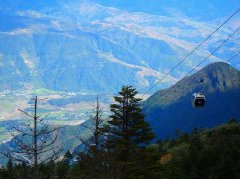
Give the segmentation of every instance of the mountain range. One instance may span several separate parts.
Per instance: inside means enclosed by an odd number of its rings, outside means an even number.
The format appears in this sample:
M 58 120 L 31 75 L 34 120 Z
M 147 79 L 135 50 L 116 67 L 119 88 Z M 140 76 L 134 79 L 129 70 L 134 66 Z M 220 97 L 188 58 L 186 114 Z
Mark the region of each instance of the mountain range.
M 223 14 L 217 13 L 213 16 L 214 12 L 219 12 L 223 3 L 217 3 L 213 0 L 208 6 L 199 8 L 189 1 L 182 3 L 173 0 L 166 2 L 153 1 L 145 6 L 144 2 L 140 1 L 134 6 L 127 6 L 134 1 L 115 1 L 59 0 L 34 2 L 29 0 L 0 0 L 0 90 L 36 89 L 41 88 L 60 91 L 75 91 L 89 93 L 115 93 L 124 85 L 134 85 L 142 94 L 175 65 L 192 49 L 208 35 L 215 30 L 220 21 L 233 12 L 235 7 L 239 2 L 234 0 L 227 5 Z M 235 29 L 239 21 L 234 19 L 224 27 L 189 59 L 160 84 L 157 88 L 169 87 L 177 81 L 188 71 L 207 55 Z M 213 61 L 224 61 L 236 52 L 240 37 L 234 36 L 219 52 L 215 54 L 205 63 L 201 67 Z M 206 18 L 207 15 L 202 18 L 197 18 L 205 11 L 211 8 L 213 4 L 217 4 L 211 15 L 212 19 Z M 175 11 L 177 7 L 182 11 L 189 7 L 185 14 L 181 15 Z M 233 66 L 240 68 L 239 63 L 233 61 Z M 197 16 L 193 16 L 198 9 L 202 12 Z
M 232 119 L 240 120 L 240 112 L 238 108 L 240 96 L 240 71 L 239 71 L 228 64 L 223 62 L 216 62 L 209 65 L 192 75 L 181 80 L 170 88 L 158 91 L 145 101 L 144 100 L 143 107 L 145 116 L 145 120 L 149 123 L 156 135 L 156 139 L 166 139 L 166 137 L 173 137 L 181 131 L 181 133 L 189 133 L 195 129 L 203 129 L 215 127 Z M 90 137 L 91 132 L 81 124 L 76 125 L 66 125 L 60 129 L 58 140 L 56 145 L 63 146 L 63 153 L 69 150 L 75 152 L 83 150 L 84 146 L 80 142 L 79 137 Z M 191 99 L 193 93 L 203 91 L 206 98 L 206 104 L 204 108 L 198 109 L 194 108 Z M 25 121 L 7 121 L 1 123 L 2 126 L 7 127 L 10 129 L 17 124 L 24 129 Z M 0 143 L 0 151 L 9 150 L 9 148 L 14 148 L 14 144 L 11 139 Z M 61 106 L 65 104 L 68 101 L 63 101 L 59 102 L 52 100 L 51 103 L 56 103 Z M 3 164 L 7 162 L 6 158 L 1 158 L 0 164 Z M 200 83 L 203 78 L 204 83 Z M 83 123 L 87 124 L 88 120 Z
M 86 116 L 89 112 L 89 106 L 83 107 L 96 99 L 95 94 L 103 94 L 101 101 L 106 106 L 112 102 L 111 96 L 121 89 L 121 85 L 133 85 L 142 94 L 150 88 L 211 33 L 240 6 L 240 2 L 236 0 L 222 1 L 212 0 L 204 1 L 190 0 L 183 1 L 171 0 L 165 1 L 153 0 L 147 3 L 142 0 L 135 1 L 129 0 L 50 0 L 33 1 L 27 0 L 0 0 L 0 119 L 1 147 L 6 148 L 12 145 L 11 137 L 8 133 L 14 125 L 24 126 L 25 120 L 17 110 L 20 106 L 23 110 L 31 111 L 29 99 L 35 92 L 49 99 L 40 106 L 39 112 L 44 113 L 52 112 L 49 122 L 54 125 L 67 125 L 61 131 L 59 145 L 65 144 L 64 151 L 69 150 L 73 151 L 79 149 L 80 141 L 74 137 L 80 134 L 85 135 L 90 133 L 79 124 L 86 120 Z M 196 128 L 213 127 L 232 118 L 240 119 L 238 107 L 239 95 L 240 64 L 236 58 L 231 61 L 231 66 L 223 62 L 211 63 L 218 61 L 225 61 L 237 52 L 240 44 L 239 33 L 235 34 L 223 47 L 198 68 L 198 72 L 192 76 L 180 80 L 235 30 L 240 25 L 238 13 L 199 49 L 150 92 L 154 93 L 144 104 L 144 112 L 148 121 L 159 139 L 174 136 L 175 128 L 187 133 Z M 207 102 L 204 109 L 194 109 L 191 102 L 192 93 L 203 90 L 206 96 Z M 201 86 L 198 81 L 203 78 L 205 83 Z M 72 139 L 66 142 L 65 138 Z
M 177 129 L 183 132 L 192 132 L 195 128 L 199 129 L 210 128 L 226 122 L 229 120 L 234 119 L 240 120 L 240 112 L 238 108 L 240 96 L 240 71 L 239 71 L 228 64 L 221 62 L 213 63 L 207 66 L 198 72 L 180 81 L 168 89 L 160 90 L 150 97 L 144 104 L 145 108 L 144 109 L 147 120 L 151 125 L 158 138 L 173 137 Z M 202 91 L 207 99 L 204 108 L 198 109 L 193 106 L 191 100 L 193 94 Z M 203 78 L 204 82 L 200 84 L 200 82 Z

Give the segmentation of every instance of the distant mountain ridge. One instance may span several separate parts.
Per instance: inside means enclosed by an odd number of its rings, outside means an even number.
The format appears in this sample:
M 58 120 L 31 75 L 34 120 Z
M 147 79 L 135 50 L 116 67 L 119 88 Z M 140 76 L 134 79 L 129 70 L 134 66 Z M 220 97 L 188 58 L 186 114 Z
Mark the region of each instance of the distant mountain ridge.
M 174 130 L 179 129 L 186 132 L 190 132 L 195 128 L 210 128 L 223 123 L 233 118 L 240 120 L 240 112 L 238 108 L 240 96 L 240 72 L 226 63 L 220 62 L 214 63 L 207 66 L 198 72 L 180 81 L 173 86 L 165 90 L 160 90 L 149 98 L 145 103 L 145 112 L 147 119 L 160 138 L 174 135 Z M 205 107 L 202 109 L 197 109 L 192 106 L 191 97 L 193 93 L 198 92 L 203 90 L 207 101 Z M 198 82 L 202 79 L 204 79 L 204 83 L 202 84 Z
M 177 13 L 180 17 L 189 16 L 187 17 L 192 17 L 199 20 L 211 20 L 215 18 L 217 17 L 215 16 L 227 16 L 229 11 L 239 6 L 239 1 L 235 0 L 231 0 L 227 2 L 226 1 L 210 0 L 204 0 L 200 1 L 196 0 L 184 0 L 186 1 L 170 0 L 166 1 L 152 0 L 148 3 L 147 4 L 145 0 L 138 0 L 138 2 L 130 0 L 123 0 L 125 1 L 119 0 L 93 0 L 93 1 L 103 5 L 108 6 L 114 7 L 132 12 L 143 12 L 151 14 L 160 15 L 173 15 Z M 224 11 L 220 10 L 224 8 Z
M 167 72 L 200 41 L 208 34 L 213 31 L 215 27 L 204 22 L 196 22 L 190 19 L 178 19 L 171 17 L 153 15 L 140 12 L 129 12 L 112 7 L 107 7 L 96 3 L 93 1 L 77 0 L 67 1 L 66 0 L 33 2 L 28 0 L 6 1 L 0 0 L 0 18 L 1 22 L 0 27 L 0 90 L 10 90 L 44 88 L 61 91 L 77 91 L 91 93 L 113 93 L 120 89 L 122 85 L 133 85 L 142 92 L 146 91 L 152 85 Z M 159 87 L 162 88 L 170 86 L 187 71 L 200 61 L 220 40 L 224 39 L 226 35 L 233 30 L 226 26 L 217 33 L 217 38 L 212 39 L 189 60 L 171 74 Z M 223 49 L 223 51 L 209 59 L 208 63 L 218 60 L 224 60 L 231 55 L 229 49 L 234 52 L 239 40 L 234 38 L 231 43 Z M 234 62 L 235 67 L 240 65 Z

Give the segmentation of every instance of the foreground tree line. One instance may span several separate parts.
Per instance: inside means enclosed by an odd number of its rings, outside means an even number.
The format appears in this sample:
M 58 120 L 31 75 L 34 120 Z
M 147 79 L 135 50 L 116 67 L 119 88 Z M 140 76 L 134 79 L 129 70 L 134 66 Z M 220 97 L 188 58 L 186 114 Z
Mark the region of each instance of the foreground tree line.
M 137 93 L 135 89 L 130 86 L 123 86 L 118 96 L 114 97 L 115 103 L 110 106 L 111 115 L 107 121 L 102 119 L 102 110 L 98 102 L 88 122 L 85 126 L 91 131 L 91 138 L 80 138 L 81 142 L 84 144 L 85 148 L 75 156 L 69 151 L 61 159 L 48 161 L 38 165 L 36 174 L 36 167 L 29 165 L 24 162 L 14 162 L 11 157 L 6 167 L 0 169 L 0 178 L 8 178 L 12 179 L 17 178 L 56 178 L 63 179 L 67 178 L 100 179 L 133 179 L 137 178 L 141 179 L 145 178 L 162 179 L 203 179 L 207 178 L 220 179 L 233 179 L 240 178 L 240 125 L 236 120 L 232 120 L 227 124 L 218 127 L 211 130 L 195 130 L 190 134 L 185 134 L 178 131 L 174 139 L 167 139 L 163 141 L 154 142 L 154 136 L 148 123 L 144 119 L 140 105 L 141 99 L 136 97 Z

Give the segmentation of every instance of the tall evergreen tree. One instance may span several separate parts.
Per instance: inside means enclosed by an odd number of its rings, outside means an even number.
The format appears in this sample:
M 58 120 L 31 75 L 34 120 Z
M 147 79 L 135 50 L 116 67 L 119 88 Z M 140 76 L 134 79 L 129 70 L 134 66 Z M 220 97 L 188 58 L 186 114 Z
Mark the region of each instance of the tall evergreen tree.
M 111 171 L 113 172 L 112 175 L 115 175 L 120 178 L 129 178 L 133 177 L 137 174 L 140 174 L 144 166 L 145 150 L 144 150 L 147 145 L 154 138 L 154 134 L 152 133 L 148 123 L 144 121 L 144 116 L 141 109 L 140 104 L 141 98 L 136 98 L 137 92 L 132 86 L 123 86 L 121 91 L 119 92 L 119 96 L 114 97 L 116 103 L 110 105 L 111 110 L 112 114 L 109 121 L 108 120 L 107 132 L 109 135 L 107 142 L 109 147 L 108 152 L 110 152 L 114 158 L 112 163 L 110 165 L 112 166 Z
M 12 179 L 13 177 L 12 178 L 13 174 L 13 169 L 14 171 L 13 163 L 11 159 L 10 158 L 7 164 L 7 168 L 9 176 L 9 179 Z
M 83 145 L 84 143 L 86 150 L 85 152 L 80 152 L 78 155 L 78 164 L 79 170 L 83 171 L 82 172 L 83 178 L 105 178 L 101 176 L 103 172 L 102 155 L 102 149 L 103 151 L 102 144 L 104 139 L 102 129 L 103 124 L 104 126 L 104 120 L 102 116 L 103 114 L 102 109 L 100 106 L 99 101 L 97 96 L 97 99 L 96 106 L 93 108 L 92 113 L 89 117 L 88 121 L 84 124 L 82 125 L 92 134 L 89 136 L 81 137 L 80 139 Z

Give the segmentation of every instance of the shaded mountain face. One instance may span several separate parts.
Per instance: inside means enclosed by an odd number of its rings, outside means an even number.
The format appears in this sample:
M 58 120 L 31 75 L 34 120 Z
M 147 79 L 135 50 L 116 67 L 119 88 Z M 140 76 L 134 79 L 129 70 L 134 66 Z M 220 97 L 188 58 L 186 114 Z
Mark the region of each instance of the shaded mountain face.
M 190 132 L 195 128 L 209 128 L 225 122 L 233 118 L 240 119 L 240 112 L 238 107 L 240 96 L 240 72 L 226 63 L 218 62 L 209 65 L 193 75 L 186 78 L 180 81 L 169 89 L 159 91 L 149 98 L 145 103 L 145 112 L 147 119 L 150 123 L 158 137 L 161 138 L 168 136 L 172 137 L 174 135 L 175 129 L 179 129 L 185 132 Z M 205 107 L 201 109 L 197 109 L 192 106 L 191 98 L 194 92 L 203 91 L 207 101 Z M 199 83 L 200 79 L 204 79 L 204 83 Z
M 199 22 L 186 18 L 181 19 L 179 18 L 155 15 L 138 12 L 129 12 L 122 10 L 97 4 L 93 1 L 61 0 L 35 2 L 28 0 L 6 1 L 0 0 L 0 86 L 0 90 L 10 90 L 44 88 L 61 91 L 74 91 L 98 93 L 103 92 L 110 93 L 118 91 L 122 85 L 132 85 L 137 88 L 140 92 L 144 92 L 166 73 L 199 42 L 215 29 L 215 27 L 205 22 Z M 167 87 L 171 85 L 200 61 L 203 57 L 232 31 L 232 27 L 228 26 L 217 33 L 217 37 L 210 40 L 205 47 L 199 50 L 197 54 L 193 56 L 162 83 L 159 88 Z M 236 50 L 235 47 L 240 44 L 238 39 L 234 37 L 230 43 L 225 46 L 219 54 L 215 54 L 207 63 L 217 60 L 224 60 L 230 56 Z M 233 62 L 234 66 L 238 67 L 239 63 Z

